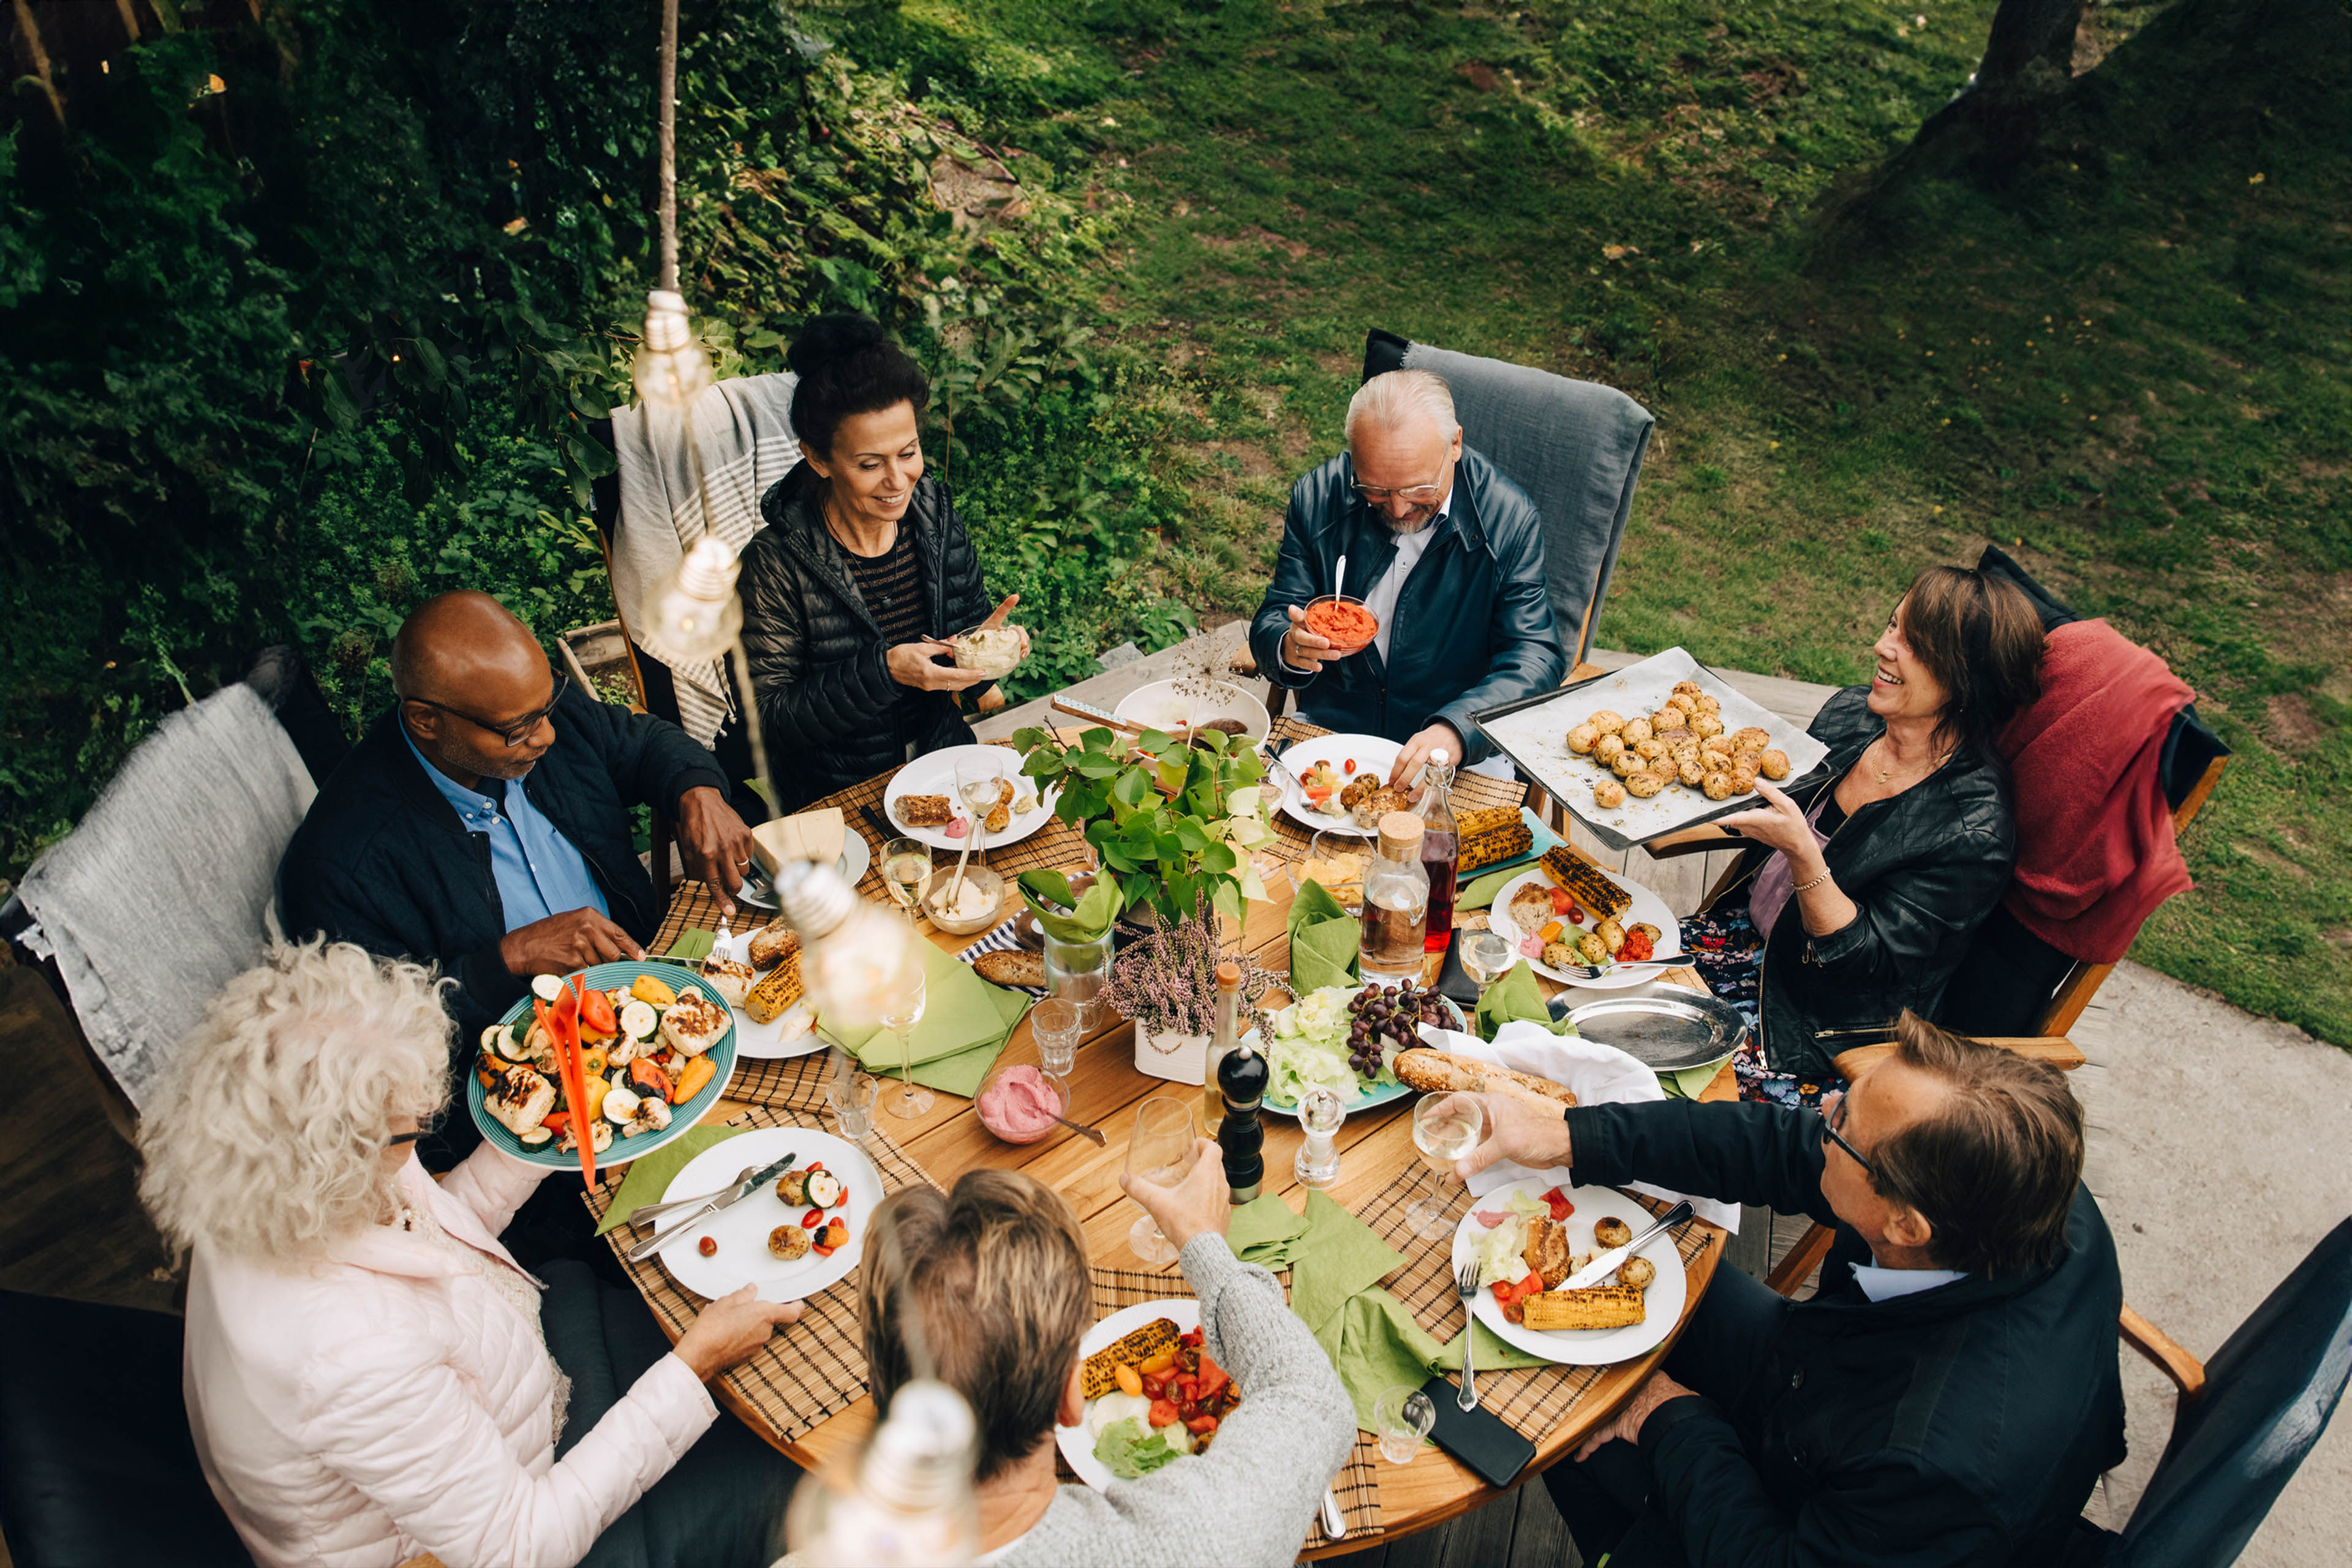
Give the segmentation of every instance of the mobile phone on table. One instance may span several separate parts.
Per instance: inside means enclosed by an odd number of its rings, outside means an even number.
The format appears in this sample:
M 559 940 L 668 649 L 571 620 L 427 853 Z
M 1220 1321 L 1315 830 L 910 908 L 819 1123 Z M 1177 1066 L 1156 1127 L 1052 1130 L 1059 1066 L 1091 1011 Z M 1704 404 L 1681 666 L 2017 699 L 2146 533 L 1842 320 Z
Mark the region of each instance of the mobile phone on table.
M 1423 1391 L 1437 1412 L 1431 1437 L 1438 1446 L 1497 1489 L 1508 1487 L 1535 1454 L 1534 1444 L 1485 1407 L 1465 1412 L 1458 1406 L 1459 1387 L 1442 1374 L 1425 1382 Z

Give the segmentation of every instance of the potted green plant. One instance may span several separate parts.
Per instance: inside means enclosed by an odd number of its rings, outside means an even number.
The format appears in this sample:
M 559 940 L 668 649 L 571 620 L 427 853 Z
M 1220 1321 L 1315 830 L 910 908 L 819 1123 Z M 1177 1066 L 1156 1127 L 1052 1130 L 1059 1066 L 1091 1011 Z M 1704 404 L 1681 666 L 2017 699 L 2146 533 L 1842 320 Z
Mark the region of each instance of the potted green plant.
M 1203 731 L 1189 744 L 1153 730 L 1131 741 L 1106 728 L 1090 728 L 1067 747 L 1048 729 L 1028 727 L 1014 733 L 1013 746 L 1024 755 L 1024 773 L 1036 780 L 1040 789 L 1059 788 L 1055 815 L 1076 828 L 1095 849 L 1102 867 L 1095 890 L 1114 883 L 1117 896 L 1102 895 L 1086 913 L 1125 918 L 1143 925 L 1171 925 L 1206 906 L 1238 921 L 1246 900 L 1266 896 L 1249 851 L 1271 838 L 1262 763 L 1252 747 L 1218 731 Z M 1024 898 L 1044 923 L 1050 916 L 1065 921 L 1081 912 L 1064 901 L 1068 889 L 1056 874 L 1030 873 L 1019 879 Z

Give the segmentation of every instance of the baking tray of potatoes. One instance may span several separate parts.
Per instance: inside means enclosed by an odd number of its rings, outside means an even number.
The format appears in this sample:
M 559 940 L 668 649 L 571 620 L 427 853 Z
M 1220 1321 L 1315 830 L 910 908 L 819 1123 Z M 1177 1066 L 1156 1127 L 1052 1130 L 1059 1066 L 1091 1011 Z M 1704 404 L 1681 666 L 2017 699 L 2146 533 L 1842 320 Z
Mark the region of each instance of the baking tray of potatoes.
M 1610 849 L 1620 850 L 1763 804 L 1753 784 L 1759 776 L 1784 787 L 1811 772 L 1828 754 L 1825 745 L 1736 691 L 1678 647 L 1608 675 L 1474 715 L 1489 740 L 1528 777 L 1560 799 Z

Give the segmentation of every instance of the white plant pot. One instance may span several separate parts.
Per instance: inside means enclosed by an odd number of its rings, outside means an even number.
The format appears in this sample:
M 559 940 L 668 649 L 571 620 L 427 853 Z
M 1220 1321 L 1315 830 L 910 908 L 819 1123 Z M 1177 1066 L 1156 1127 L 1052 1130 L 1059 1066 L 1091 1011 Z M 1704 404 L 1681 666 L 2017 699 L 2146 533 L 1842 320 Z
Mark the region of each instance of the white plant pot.
M 1138 1070 L 1145 1074 L 1181 1084 L 1203 1086 L 1210 1037 L 1207 1034 L 1152 1035 L 1139 1024 L 1135 1030 L 1134 1059 Z

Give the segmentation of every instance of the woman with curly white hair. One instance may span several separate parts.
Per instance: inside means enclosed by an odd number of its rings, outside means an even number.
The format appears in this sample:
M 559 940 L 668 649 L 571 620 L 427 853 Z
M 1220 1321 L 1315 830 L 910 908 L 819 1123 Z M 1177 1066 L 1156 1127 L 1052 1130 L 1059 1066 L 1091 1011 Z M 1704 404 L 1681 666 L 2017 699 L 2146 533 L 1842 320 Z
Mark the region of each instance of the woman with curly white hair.
M 392 1565 L 430 1553 L 447 1566 L 768 1563 L 781 1547 L 783 1510 L 796 1470 L 733 1420 L 720 1423 L 705 1382 L 750 1355 L 800 1309 L 757 1301 L 749 1287 L 708 1307 L 673 1350 L 641 1303 L 572 1261 L 549 1264 L 544 1285 L 516 1264 L 496 1237 L 547 1173 L 483 1146 L 437 1184 L 414 1157 L 415 1140 L 446 1103 L 448 1024 L 429 970 L 316 942 L 282 948 L 227 986 L 187 1040 L 142 1129 L 142 1197 L 166 1238 L 190 1257 L 184 1385 L 192 1431 L 212 1489 L 260 1564 Z

